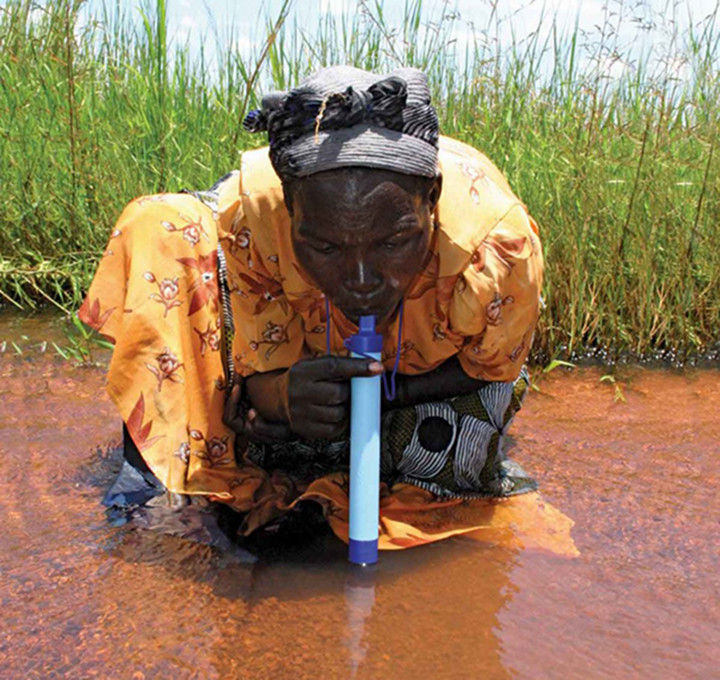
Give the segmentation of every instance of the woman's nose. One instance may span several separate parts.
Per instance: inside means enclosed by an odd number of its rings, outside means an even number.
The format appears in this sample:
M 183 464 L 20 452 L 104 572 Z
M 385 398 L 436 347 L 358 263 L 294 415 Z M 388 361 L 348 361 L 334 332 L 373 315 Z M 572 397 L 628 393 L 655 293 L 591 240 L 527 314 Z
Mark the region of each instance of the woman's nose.
M 346 289 L 354 293 L 361 294 L 366 294 L 371 292 L 378 288 L 381 282 L 377 274 L 368 264 L 366 260 L 358 258 L 345 264 L 345 271 L 344 282 Z

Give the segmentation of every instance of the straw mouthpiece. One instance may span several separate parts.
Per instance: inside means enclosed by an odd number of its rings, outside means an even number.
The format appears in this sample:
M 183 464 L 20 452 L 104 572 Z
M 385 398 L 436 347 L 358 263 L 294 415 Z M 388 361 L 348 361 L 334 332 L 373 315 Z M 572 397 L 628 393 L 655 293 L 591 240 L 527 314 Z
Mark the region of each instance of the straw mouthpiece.
M 363 334 L 371 333 L 375 333 L 376 327 L 375 315 L 368 315 L 366 316 L 361 316 L 359 320 L 359 332 Z
M 357 355 L 362 356 L 369 354 L 375 354 L 382 351 L 382 335 L 376 332 L 376 318 L 373 314 L 359 317 L 358 328 L 358 332 L 345 341 L 345 346 Z

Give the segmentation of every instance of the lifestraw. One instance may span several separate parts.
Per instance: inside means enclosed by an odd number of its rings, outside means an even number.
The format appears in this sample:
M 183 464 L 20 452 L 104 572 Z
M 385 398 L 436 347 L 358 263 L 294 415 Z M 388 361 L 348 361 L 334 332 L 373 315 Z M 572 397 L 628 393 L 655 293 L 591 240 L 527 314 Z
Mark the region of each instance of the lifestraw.
M 376 564 L 378 557 L 379 495 L 380 473 L 380 437 L 381 401 L 380 376 L 364 377 L 352 377 L 351 383 L 350 452 L 349 535 L 349 547 L 348 558 L 350 562 L 361 565 Z M 346 344 L 353 356 L 381 360 L 382 336 L 376 332 L 375 316 L 360 316 L 357 333 L 347 340 Z
M 386 398 L 390 401 L 396 398 L 396 379 L 401 353 L 403 317 L 404 306 L 402 300 L 399 309 L 397 350 L 389 386 L 386 372 L 380 376 L 356 377 L 351 379 L 350 454 L 349 531 L 349 546 L 348 559 L 352 563 L 364 566 L 375 564 L 378 559 L 381 399 L 380 384 L 382 383 Z M 382 361 L 382 336 L 376 330 L 376 320 L 374 315 L 360 316 L 357 333 L 343 341 L 344 346 L 351 351 L 351 355 L 376 361 Z M 328 356 L 332 353 L 330 300 L 325 296 L 326 322 L 326 347 Z

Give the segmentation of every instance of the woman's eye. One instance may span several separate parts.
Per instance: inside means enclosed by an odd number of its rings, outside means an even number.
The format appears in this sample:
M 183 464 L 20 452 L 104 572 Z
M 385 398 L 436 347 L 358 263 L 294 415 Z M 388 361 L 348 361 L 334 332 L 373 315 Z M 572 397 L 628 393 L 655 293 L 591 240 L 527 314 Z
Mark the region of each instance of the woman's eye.
M 313 250 L 320 254 L 326 255 L 334 253 L 337 249 L 336 246 L 328 244 L 321 245 L 317 244 L 312 246 Z
M 405 240 L 400 241 L 387 241 L 382 244 L 382 248 L 387 251 L 391 252 L 400 248 L 405 245 L 409 241 Z

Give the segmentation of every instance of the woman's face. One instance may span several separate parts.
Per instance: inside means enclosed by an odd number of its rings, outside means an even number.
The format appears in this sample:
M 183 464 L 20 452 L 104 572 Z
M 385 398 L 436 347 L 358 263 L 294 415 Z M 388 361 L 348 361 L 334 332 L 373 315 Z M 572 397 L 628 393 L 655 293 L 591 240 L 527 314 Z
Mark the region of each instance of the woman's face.
M 441 179 L 426 180 L 383 170 L 356 168 L 345 168 L 319 173 L 295 182 L 291 187 L 286 187 L 286 201 L 292 217 L 292 241 L 296 256 L 303 269 L 338 309 L 350 320 L 357 324 L 359 316 L 373 314 L 380 325 L 391 318 L 402 298 L 423 266 L 429 248 L 433 219 L 432 215 L 441 191 Z

